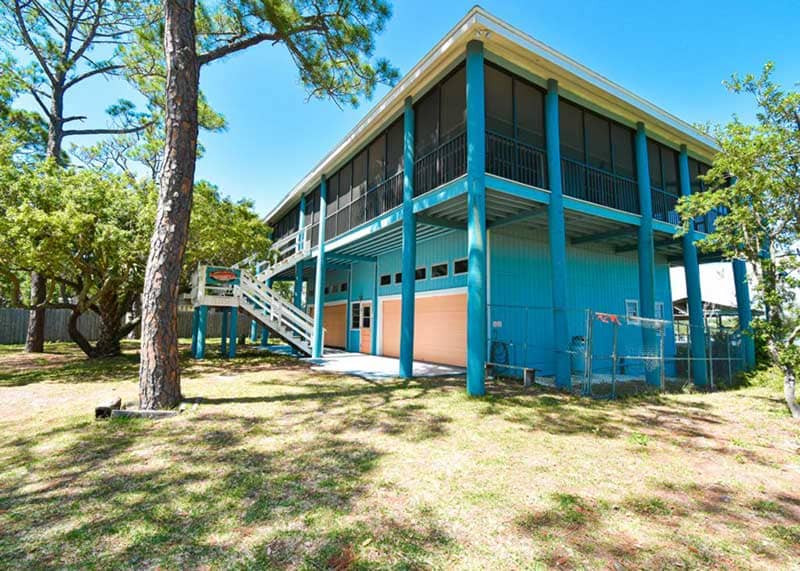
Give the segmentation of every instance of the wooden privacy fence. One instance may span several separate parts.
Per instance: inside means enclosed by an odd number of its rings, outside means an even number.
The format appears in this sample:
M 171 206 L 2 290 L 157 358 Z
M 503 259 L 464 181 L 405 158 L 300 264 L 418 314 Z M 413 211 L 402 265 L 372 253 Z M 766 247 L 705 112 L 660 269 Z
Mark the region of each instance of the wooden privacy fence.
M 0 344 L 21 344 L 25 342 L 29 314 L 28 310 L 12 308 L 0 308 Z M 70 341 L 67 325 L 71 311 L 67 309 L 52 309 L 46 311 L 45 341 Z M 98 338 L 100 330 L 100 319 L 93 313 L 87 313 L 80 317 L 78 324 L 80 330 L 88 339 L 93 341 Z M 178 327 L 179 337 L 187 338 L 191 336 L 192 310 L 178 312 Z M 207 337 L 220 337 L 222 317 L 221 313 L 209 312 Z M 249 334 L 250 328 L 250 319 L 241 315 L 238 321 L 238 336 Z M 139 330 L 134 331 L 134 337 L 138 338 Z

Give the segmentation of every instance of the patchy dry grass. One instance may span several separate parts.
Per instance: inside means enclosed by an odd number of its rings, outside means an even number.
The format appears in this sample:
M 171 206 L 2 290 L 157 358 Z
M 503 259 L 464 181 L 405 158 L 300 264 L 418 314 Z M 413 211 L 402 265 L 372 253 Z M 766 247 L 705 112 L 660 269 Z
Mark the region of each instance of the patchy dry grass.
M 7 350 L 0 354 L 0 568 L 90 568 L 467 569 L 572 568 L 645 569 L 769 569 L 792 567 L 800 553 L 800 428 L 786 416 L 779 395 L 764 387 L 706 395 L 654 396 L 620 402 L 602 402 L 496 384 L 485 399 L 466 399 L 462 379 L 370 382 L 361 379 L 313 374 L 297 360 L 251 352 L 234 361 L 186 362 L 183 389 L 186 399 L 203 398 L 198 408 L 169 420 L 93 422 L 92 406 L 113 394 L 135 401 L 137 364 L 132 345 L 122 358 L 89 363 L 68 346 L 55 346 L 53 354 L 31 357 Z

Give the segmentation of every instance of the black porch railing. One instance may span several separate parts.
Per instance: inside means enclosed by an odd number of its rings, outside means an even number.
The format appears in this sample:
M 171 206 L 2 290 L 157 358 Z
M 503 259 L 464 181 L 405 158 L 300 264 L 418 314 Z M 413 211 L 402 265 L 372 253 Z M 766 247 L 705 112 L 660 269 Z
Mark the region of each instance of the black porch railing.
M 679 197 L 664 191 L 656 187 L 651 187 L 652 204 L 653 218 L 676 225 L 681 224 L 680 216 L 675 210 L 677 203 Z
M 403 190 L 404 172 L 400 171 L 373 188 L 367 191 L 365 211 L 366 220 L 370 220 L 402 204 L 403 198 Z
M 461 132 L 440 145 L 415 161 L 414 172 L 414 196 L 418 196 L 459 177 L 466 173 L 466 132 Z
M 631 179 L 604 171 L 567 158 L 562 158 L 562 181 L 564 194 L 577 198 L 616 209 L 634 213 L 640 213 L 640 206 L 637 182 Z
M 491 174 L 533 186 L 544 188 L 546 183 L 546 167 L 545 152 L 540 149 L 513 139 L 487 130 L 486 137 L 486 171 Z

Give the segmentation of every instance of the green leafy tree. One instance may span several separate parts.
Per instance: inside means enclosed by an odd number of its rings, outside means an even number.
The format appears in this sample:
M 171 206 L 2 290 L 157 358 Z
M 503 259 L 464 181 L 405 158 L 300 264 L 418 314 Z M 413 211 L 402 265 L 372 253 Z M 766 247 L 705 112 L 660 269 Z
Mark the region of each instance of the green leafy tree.
M 711 190 L 682 200 L 679 209 L 685 220 L 714 211 L 725 212 L 716 219 L 714 231 L 699 243 L 700 248 L 721 253 L 729 259 L 741 259 L 746 261 L 754 278 L 752 285 L 757 298 L 765 309 L 765 319 L 753 322 L 754 333 L 765 348 L 771 360 L 783 373 L 785 399 L 793 417 L 800 420 L 800 412 L 795 393 L 797 371 L 800 364 L 800 327 L 797 313 L 796 292 L 799 285 L 800 257 L 797 252 L 800 238 L 800 92 L 783 90 L 772 78 L 773 64 L 767 63 L 760 75 L 733 76 L 725 85 L 732 92 L 753 97 L 757 107 L 756 124 L 747 124 L 735 117 L 728 124 L 710 129 L 722 147 L 705 179 Z
M 119 354 L 121 340 L 137 325 L 137 321 L 126 322 L 126 317 L 141 291 L 149 231 L 154 214 L 154 190 L 151 185 L 138 184 L 128 177 L 59 167 L 49 161 L 32 167 L 18 168 L 2 178 L 12 181 L 0 194 L 0 209 L 4 215 L 0 225 L 0 239 L 9 246 L 0 259 L 0 276 L 8 297 L 17 306 L 26 306 L 25 298 L 21 293 L 19 276 L 32 271 L 45 278 L 50 287 L 40 304 L 45 308 L 62 308 L 71 310 L 68 326 L 69 335 L 89 357 L 101 357 Z M 94 345 L 82 334 L 78 326 L 79 317 L 90 311 L 100 316 L 100 337 Z M 56 285 L 68 293 L 63 297 L 56 295 Z
M 166 86 L 164 99 L 166 142 L 159 184 L 158 207 L 147 267 L 142 305 L 142 340 L 140 374 L 140 407 L 151 409 L 175 407 L 181 399 L 177 336 L 177 295 L 181 266 L 188 240 L 196 155 L 200 96 L 198 87 L 201 67 L 237 52 L 265 42 L 286 49 L 298 68 L 300 79 L 312 96 L 328 97 L 339 103 L 356 104 L 360 95 L 370 96 L 378 82 L 395 80 L 396 73 L 385 60 L 373 60 L 374 38 L 383 28 L 390 15 L 389 5 L 381 0 L 236 0 L 198 5 L 194 0 L 164 0 L 164 35 Z
M 20 166 L 13 163 L 14 146 L 0 139 L 0 242 L 8 246 L 0 251 L 0 295 L 17 307 L 27 307 L 23 286 L 27 272 L 38 272 L 51 285 L 43 303 L 45 307 L 71 310 L 68 328 L 70 336 L 89 357 L 104 357 L 119 354 L 121 340 L 140 323 L 134 308 L 141 295 L 150 234 L 155 216 L 156 201 L 155 186 L 151 181 L 137 181 L 128 175 L 74 168 L 60 168 L 50 162 Z M 222 265 L 230 265 L 251 255 L 265 256 L 269 249 L 268 230 L 248 201 L 235 202 L 221 196 L 216 187 L 204 181 L 197 183 L 196 208 L 189 230 L 190 240 L 182 274 L 187 285 L 189 275 L 198 262 L 207 260 Z M 78 318 L 90 311 L 100 318 L 100 336 L 93 345 L 80 331 Z M 60 296 L 57 286 L 68 293 Z
M 67 137 L 122 134 L 138 131 L 148 123 L 142 114 L 131 125 L 103 128 L 86 128 L 73 126 L 87 120 L 84 116 L 65 114 L 65 105 L 71 93 L 97 78 L 117 76 L 124 69 L 121 47 L 132 41 L 134 31 L 144 26 L 157 12 L 153 3 L 132 0 L 0 0 L 0 47 L 3 51 L 0 61 L 0 75 L 30 96 L 36 104 L 47 127 L 46 157 L 61 165 L 67 160 L 62 146 Z M 34 273 L 30 278 L 32 312 L 29 321 L 26 350 L 32 352 L 43 352 L 45 315 L 44 306 L 47 286 L 42 277 Z M 23 53 L 26 61 L 18 62 L 15 56 Z

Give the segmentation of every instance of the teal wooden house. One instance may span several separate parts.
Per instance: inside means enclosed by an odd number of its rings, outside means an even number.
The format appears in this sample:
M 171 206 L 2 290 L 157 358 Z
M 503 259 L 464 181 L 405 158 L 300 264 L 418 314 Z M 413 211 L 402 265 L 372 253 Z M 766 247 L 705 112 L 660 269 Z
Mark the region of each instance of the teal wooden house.
M 674 208 L 680 196 L 704 191 L 700 179 L 718 150 L 714 141 L 669 113 L 478 8 L 473 8 L 267 215 L 279 261 L 261 265 L 255 280 L 265 292 L 276 279 L 294 281 L 294 306 L 308 318 L 297 348 L 319 358 L 326 347 L 398 358 L 398 376 L 410 377 L 413 360 L 464 366 L 468 394 L 484 395 L 487 365 L 501 365 L 512 371 L 531 371 L 567 389 L 585 365 L 577 347 L 586 342 L 587 319 L 661 321 L 658 342 L 652 327 L 613 329 L 595 326 L 593 348 L 642 355 L 660 351 L 661 361 L 629 371 L 657 384 L 658 375 L 675 375 L 676 342 L 672 332 L 670 267 L 684 267 L 690 316 L 689 349 L 690 377 L 697 386 L 708 384 L 699 264 L 720 258 L 698 253 L 694 242 L 715 223 L 713 214 L 695 222 L 692 232 L 675 239 L 679 219 Z M 734 262 L 740 328 L 749 326 L 750 304 L 743 262 Z M 754 352 L 750 337 L 741 338 L 745 366 L 753 366 Z

